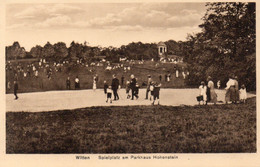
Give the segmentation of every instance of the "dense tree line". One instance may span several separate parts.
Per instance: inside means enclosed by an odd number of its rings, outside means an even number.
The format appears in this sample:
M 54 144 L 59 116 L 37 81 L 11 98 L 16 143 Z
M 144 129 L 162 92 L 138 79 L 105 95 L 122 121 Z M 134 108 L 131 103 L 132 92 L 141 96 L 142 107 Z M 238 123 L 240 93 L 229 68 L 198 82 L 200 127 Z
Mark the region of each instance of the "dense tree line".
M 192 72 L 188 81 L 189 85 L 198 85 L 201 80 L 205 80 L 207 76 L 212 76 L 215 81 L 219 80 L 223 83 L 226 83 L 230 75 L 234 75 L 238 76 L 240 83 L 246 84 L 248 89 L 252 90 L 256 90 L 256 38 L 255 3 L 245 3 L 234 2 L 230 3 L 207 3 L 207 11 L 203 19 L 203 24 L 200 25 L 202 32 L 194 35 L 189 35 L 185 45 L 185 49 L 186 55 L 185 60 L 189 65 L 190 70 Z
M 120 57 L 125 57 L 129 59 L 138 60 L 149 60 L 153 59 L 157 60 L 159 59 L 158 54 L 157 44 L 153 43 L 132 42 L 127 45 L 123 45 L 118 48 L 110 46 L 111 47 L 94 47 L 88 46 L 86 42 L 83 44 L 72 41 L 68 48 L 64 42 L 59 42 L 52 45 L 51 43 L 47 42 L 43 47 L 39 45 L 32 47 L 28 53 L 22 46 L 21 48 L 18 42 L 14 42 L 13 45 L 6 47 L 6 57 L 8 60 L 26 58 L 42 58 L 51 59 L 57 61 L 61 61 L 65 59 L 68 60 L 74 60 L 81 59 L 87 62 L 95 61 L 95 60 L 99 59 L 99 56 L 105 56 L 107 61 L 118 62 Z M 166 41 L 167 48 L 168 46 L 169 53 L 174 54 L 181 54 L 180 48 L 181 42 L 177 42 L 173 40 Z

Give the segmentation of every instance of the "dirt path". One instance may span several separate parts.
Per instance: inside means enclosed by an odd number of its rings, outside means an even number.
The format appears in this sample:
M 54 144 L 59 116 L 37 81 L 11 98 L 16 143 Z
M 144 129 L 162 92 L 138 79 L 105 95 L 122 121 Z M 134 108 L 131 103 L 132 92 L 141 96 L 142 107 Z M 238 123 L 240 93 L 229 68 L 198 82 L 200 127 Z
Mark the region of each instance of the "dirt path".
M 100 106 L 114 106 L 137 105 L 151 105 L 151 101 L 145 99 L 145 89 L 140 89 L 139 94 L 140 96 L 138 100 L 132 100 L 126 99 L 125 88 L 119 91 L 120 101 L 115 101 L 111 104 L 105 102 L 106 97 L 102 89 L 95 90 L 97 91 L 89 90 L 82 90 L 74 91 L 76 90 L 66 91 L 52 91 L 44 92 L 24 93 L 18 94 L 19 98 L 18 100 L 14 100 L 14 94 L 6 94 L 6 111 L 30 111 L 32 112 L 49 111 L 67 109 L 72 109 L 85 107 Z M 160 101 L 161 105 L 169 105 L 173 106 L 186 105 L 194 105 L 198 104 L 196 100 L 196 96 L 198 95 L 198 89 L 161 89 L 160 94 Z M 218 97 L 218 101 L 224 101 L 225 90 L 216 90 Z M 248 97 L 256 96 L 252 94 L 248 94 Z

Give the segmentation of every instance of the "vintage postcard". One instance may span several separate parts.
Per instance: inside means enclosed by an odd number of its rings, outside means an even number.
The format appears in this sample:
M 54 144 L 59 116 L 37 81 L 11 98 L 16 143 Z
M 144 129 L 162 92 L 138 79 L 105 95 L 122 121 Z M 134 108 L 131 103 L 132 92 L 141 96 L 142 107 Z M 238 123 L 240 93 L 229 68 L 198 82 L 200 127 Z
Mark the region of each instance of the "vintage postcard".
M 133 166 L 209 166 L 256 166 L 260 164 L 258 150 L 259 142 L 257 135 L 258 126 L 257 101 L 257 30 L 259 18 L 257 1 L 232 1 L 228 2 L 206 1 L 56 1 L 1 1 L 0 7 L 1 47 L 1 108 L 1 147 L 0 166 L 48 166 L 112 166 L 116 165 Z

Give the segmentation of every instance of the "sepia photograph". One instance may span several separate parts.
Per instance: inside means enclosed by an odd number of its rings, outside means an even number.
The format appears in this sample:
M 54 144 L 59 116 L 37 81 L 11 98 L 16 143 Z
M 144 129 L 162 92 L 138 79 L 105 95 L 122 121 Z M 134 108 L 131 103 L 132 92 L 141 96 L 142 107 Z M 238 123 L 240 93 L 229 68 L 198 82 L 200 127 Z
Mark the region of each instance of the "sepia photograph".
M 112 3 L 102 2 L 76 3 L 5 3 L 5 61 L 4 65 L 5 95 L 5 154 L 69 154 L 98 155 L 133 154 L 133 159 L 149 159 L 150 155 L 160 153 L 166 159 L 175 154 L 190 153 L 198 154 L 219 153 L 257 153 L 256 74 L 256 2 L 154 2 Z

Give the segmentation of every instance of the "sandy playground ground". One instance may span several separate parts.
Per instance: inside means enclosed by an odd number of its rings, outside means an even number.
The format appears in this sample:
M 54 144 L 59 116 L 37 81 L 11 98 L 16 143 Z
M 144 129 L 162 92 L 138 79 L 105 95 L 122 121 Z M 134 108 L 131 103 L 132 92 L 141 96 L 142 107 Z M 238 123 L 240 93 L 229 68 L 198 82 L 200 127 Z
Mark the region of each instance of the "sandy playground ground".
M 138 105 L 151 105 L 151 100 L 145 100 L 145 95 L 146 89 L 139 89 L 139 100 L 131 100 L 126 98 L 126 94 L 124 89 L 119 90 L 119 94 L 120 100 L 110 103 L 106 103 L 106 96 L 104 93 L 103 89 L 91 90 L 87 90 L 78 90 L 58 91 L 38 92 L 28 93 L 24 93 L 18 94 L 19 98 L 18 100 L 14 100 L 14 94 L 6 94 L 6 111 L 28 111 L 32 112 L 49 111 L 68 109 L 73 109 L 86 107 L 99 106 L 115 106 Z M 160 104 L 169 106 L 192 105 L 197 105 L 196 96 L 198 96 L 199 90 L 197 89 L 161 89 L 160 94 Z M 218 101 L 224 101 L 225 94 L 225 90 L 216 90 L 218 97 Z M 253 94 L 248 94 L 248 97 L 253 97 Z

